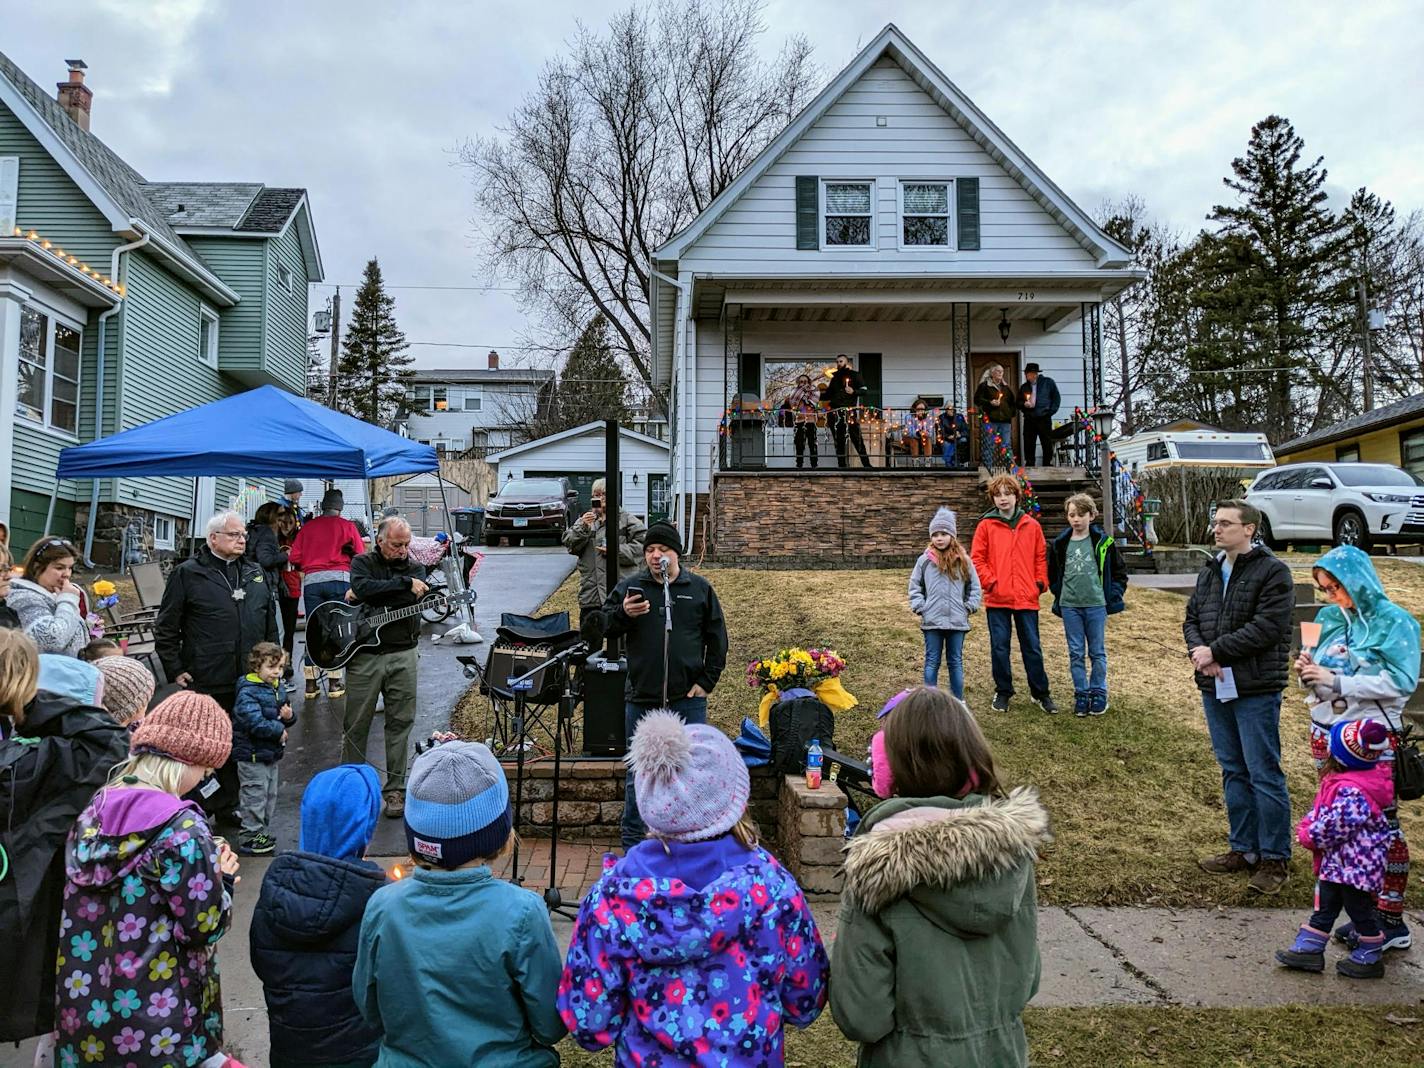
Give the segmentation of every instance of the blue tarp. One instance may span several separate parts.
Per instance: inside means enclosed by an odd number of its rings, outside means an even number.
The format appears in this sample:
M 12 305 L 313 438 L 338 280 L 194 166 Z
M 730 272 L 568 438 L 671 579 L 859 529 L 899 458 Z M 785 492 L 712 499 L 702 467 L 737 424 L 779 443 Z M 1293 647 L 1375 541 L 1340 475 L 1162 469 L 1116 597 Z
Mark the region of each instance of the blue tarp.
M 253 477 L 370 478 L 438 470 L 436 450 L 271 386 L 264 386 L 88 443 L 61 450 L 57 478 L 235 475 Z

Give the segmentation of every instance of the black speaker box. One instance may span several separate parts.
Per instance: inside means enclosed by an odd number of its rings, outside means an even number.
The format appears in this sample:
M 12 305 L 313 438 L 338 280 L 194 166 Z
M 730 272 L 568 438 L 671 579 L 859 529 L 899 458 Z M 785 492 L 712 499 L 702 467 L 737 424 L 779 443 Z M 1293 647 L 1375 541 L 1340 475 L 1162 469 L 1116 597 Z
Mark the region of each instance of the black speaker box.
M 590 656 L 583 670 L 583 691 L 584 714 L 583 727 L 584 751 L 589 756 L 620 757 L 626 753 L 627 745 L 625 726 L 625 686 L 627 679 L 627 663 L 625 658 L 608 659 L 602 652 Z

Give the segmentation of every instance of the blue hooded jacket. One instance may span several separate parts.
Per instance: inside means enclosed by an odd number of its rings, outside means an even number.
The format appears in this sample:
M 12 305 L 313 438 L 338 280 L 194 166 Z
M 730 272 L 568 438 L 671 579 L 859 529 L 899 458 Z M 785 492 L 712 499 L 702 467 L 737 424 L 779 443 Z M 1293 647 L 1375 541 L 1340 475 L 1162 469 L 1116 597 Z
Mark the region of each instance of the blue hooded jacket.
M 301 851 L 279 854 L 266 874 L 250 927 L 252 966 L 265 987 L 273 1068 L 301 1065 L 370 1065 L 376 1060 L 382 1032 L 362 1021 L 351 990 L 361 922 L 371 896 L 388 881 L 380 866 L 361 859 L 372 837 L 380 812 L 380 787 L 376 771 L 367 765 L 345 765 L 321 772 L 310 781 L 302 800 Z
M 284 722 L 279 715 L 281 707 L 289 703 L 288 693 L 284 683 L 279 679 L 275 685 L 266 683 L 253 673 L 238 679 L 233 714 L 234 725 L 232 745 L 232 759 L 237 762 L 274 763 L 282 758 L 286 747 L 281 739 L 284 732 L 296 723 L 295 709 L 292 720 Z

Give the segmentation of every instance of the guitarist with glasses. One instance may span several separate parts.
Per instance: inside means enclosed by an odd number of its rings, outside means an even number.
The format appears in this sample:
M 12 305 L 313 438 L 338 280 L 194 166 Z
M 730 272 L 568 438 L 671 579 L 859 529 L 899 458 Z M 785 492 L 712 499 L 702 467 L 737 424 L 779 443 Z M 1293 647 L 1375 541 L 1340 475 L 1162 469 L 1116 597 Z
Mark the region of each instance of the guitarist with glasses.
M 408 743 L 416 712 L 417 652 L 421 621 L 419 613 L 380 626 L 378 644 L 359 650 L 346 669 L 348 690 L 343 725 L 342 763 L 365 763 L 367 740 L 378 699 L 384 697 L 386 769 L 383 813 L 390 818 L 402 818 L 404 811 Z M 374 548 L 351 559 L 351 600 L 362 607 L 363 614 L 371 615 L 416 605 L 428 590 L 425 567 L 409 558 L 411 529 L 407 521 L 397 515 L 383 518 L 377 531 Z

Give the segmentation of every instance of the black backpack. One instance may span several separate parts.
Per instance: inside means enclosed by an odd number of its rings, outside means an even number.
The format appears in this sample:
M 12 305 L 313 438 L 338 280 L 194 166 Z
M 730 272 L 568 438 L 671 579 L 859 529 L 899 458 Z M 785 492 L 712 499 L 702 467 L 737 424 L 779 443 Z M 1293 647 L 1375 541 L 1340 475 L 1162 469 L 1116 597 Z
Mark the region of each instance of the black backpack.
M 807 749 L 813 739 L 819 740 L 823 750 L 834 747 L 834 716 L 831 710 L 816 697 L 808 696 L 781 700 L 773 705 L 769 719 L 772 752 L 770 764 L 778 774 L 798 775 L 805 771 Z

